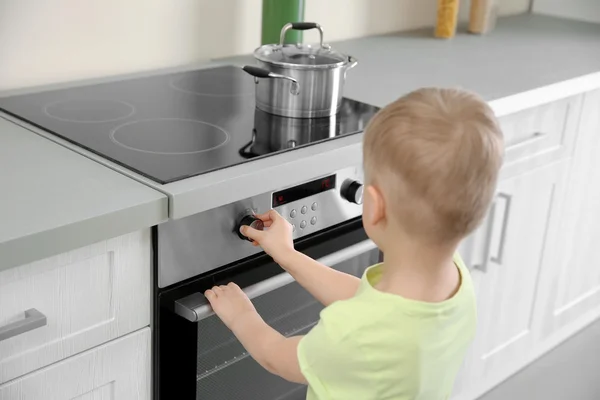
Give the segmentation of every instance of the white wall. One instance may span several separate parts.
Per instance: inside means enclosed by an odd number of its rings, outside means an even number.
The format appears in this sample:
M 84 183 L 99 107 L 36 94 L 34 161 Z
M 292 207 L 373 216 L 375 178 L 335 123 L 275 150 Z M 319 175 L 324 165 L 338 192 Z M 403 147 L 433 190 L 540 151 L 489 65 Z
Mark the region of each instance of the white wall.
M 0 90 L 182 65 L 210 58 L 249 53 L 260 44 L 261 0 L 0 0 Z M 329 41 L 434 25 L 437 0 L 306 0 L 305 19 L 317 21 L 324 26 Z M 529 0 L 499 0 L 502 15 L 526 12 L 529 6 Z M 461 16 L 468 15 L 468 1 L 462 0 Z
M 533 11 L 537 13 L 575 19 L 584 21 L 600 23 L 600 0 L 534 0 L 533 7 Z

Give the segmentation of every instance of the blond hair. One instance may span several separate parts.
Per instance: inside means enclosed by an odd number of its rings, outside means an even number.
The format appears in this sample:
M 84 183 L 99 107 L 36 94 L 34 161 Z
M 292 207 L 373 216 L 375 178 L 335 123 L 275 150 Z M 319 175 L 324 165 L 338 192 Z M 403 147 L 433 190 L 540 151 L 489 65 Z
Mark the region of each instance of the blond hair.
M 386 207 L 406 233 L 431 241 L 448 241 L 459 240 L 474 230 L 482 220 L 493 197 L 503 154 L 503 140 L 500 128 L 492 110 L 480 97 L 467 91 L 451 89 L 424 88 L 411 93 L 386 106 L 370 122 L 364 135 L 364 165 L 368 184 L 375 184 L 383 193 L 386 200 Z

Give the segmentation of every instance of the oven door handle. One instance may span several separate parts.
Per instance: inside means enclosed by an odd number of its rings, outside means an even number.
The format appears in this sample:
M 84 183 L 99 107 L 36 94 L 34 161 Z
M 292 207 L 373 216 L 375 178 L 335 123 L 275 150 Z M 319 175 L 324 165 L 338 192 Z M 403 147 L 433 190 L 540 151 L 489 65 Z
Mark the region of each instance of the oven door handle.
M 215 314 L 208 301 L 202 293 L 197 292 L 175 301 L 175 313 L 192 322 L 198 322 Z M 325 265 L 330 267 L 377 248 L 374 242 L 370 240 L 366 240 L 318 259 L 317 261 Z M 255 298 L 275 290 L 293 282 L 295 280 L 289 273 L 285 272 L 242 289 L 250 299 Z

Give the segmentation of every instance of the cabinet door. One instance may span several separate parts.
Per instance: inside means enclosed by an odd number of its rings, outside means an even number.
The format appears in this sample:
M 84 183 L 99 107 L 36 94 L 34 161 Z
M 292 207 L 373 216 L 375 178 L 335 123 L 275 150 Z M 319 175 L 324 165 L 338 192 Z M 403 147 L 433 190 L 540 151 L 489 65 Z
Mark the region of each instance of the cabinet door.
M 463 368 L 463 380 L 484 382 L 506 372 L 508 368 L 516 368 L 523 363 L 532 347 L 534 337 L 531 323 L 538 277 L 544 250 L 546 233 L 556 206 L 554 193 L 560 190 L 556 187 L 563 182 L 562 178 L 565 168 L 565 162 L 558 162 L 498 183 L 497 193 L 487 219 L 482 226 L 463 246 L 468 255 L 466 259 L 470 264 L 478 302 L 478 330 L 469 356 Z
M 151 380 L 150 355 L 150 328 L 145 328 L 136 332 L 29 374 L 0 386 L 0 400 L 147 400 L 151 398 L 150 384 Z
M 598 250 L 600 245 L 600 90 L 585 95 L 577 141 L 560 210 L 560 221 L 551 232 L 552 245 L 548 249 L 544 273 L 541 278 L 537 313 L 540 317 L 540 333 L 543 340 L 564 328 L 568 330 L 569 326 L 587 314 L 600 309 L 600 259 Z
M 32 263 L 0 272 L 0 332 L 5 331 L 0 336 L 0 384 L 11 380 L 149 325 L 150 321 L 150 305 L 151 237 L 149 228 L 107 240 L 88 246 Z M 27 329 L 9 329 L 17 325 Z

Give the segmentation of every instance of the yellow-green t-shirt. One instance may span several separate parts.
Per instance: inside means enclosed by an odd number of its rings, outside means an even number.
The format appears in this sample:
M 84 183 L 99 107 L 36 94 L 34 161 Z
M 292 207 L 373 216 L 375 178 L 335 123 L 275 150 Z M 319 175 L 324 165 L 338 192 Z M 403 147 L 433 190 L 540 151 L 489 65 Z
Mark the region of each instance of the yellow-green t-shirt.
M 381 277 L 381 265 L 370 267 L 363 276 L 359 289 L 353 298 L 333 303 L 322 311 L 320 321 L 300 342 L 298 349 L 300 368 L 309 384 L 307 400 L 440 400 L 449 398 L 453 383 L 476 329 L 476 301 L 470 274 L 458 254 L 454 259 L 461 275 L 461 285 L 453 297 L 443 302 L 429 303 L 407 299 L 397 295 L 381 292 L 374 288 Z

